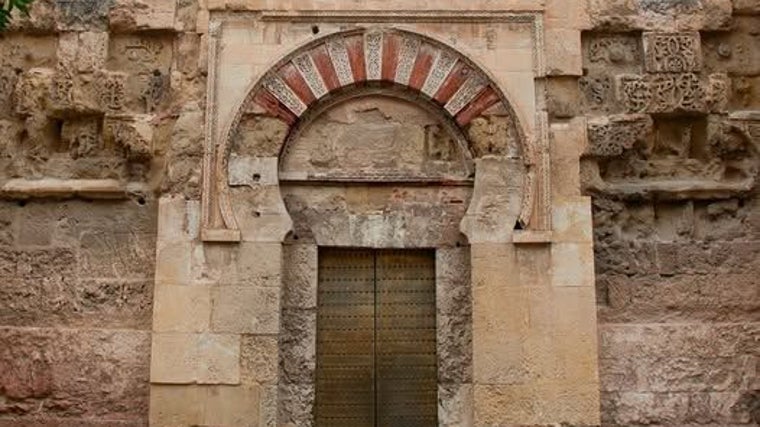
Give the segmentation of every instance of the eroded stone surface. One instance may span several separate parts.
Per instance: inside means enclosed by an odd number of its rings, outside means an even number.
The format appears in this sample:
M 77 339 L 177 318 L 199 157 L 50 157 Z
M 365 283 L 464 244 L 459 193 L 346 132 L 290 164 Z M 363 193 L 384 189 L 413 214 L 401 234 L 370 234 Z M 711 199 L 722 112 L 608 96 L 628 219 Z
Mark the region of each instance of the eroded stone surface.
M 756 190 L 760 125 L 756 111 L 760 106 L 759 3 L 754 0 L 651 0 L 410 2 L 369 0 L 368 9 L 458 10 L 457 18 L 474 23 L 405 24 L 409 29 L 435 33 L 493 73 L 518 110 L 526 137 L 540 142 L 543 131 L 551 134 L 554 226 L 547 239 L 507 251 L 517 213 L 502 207 L 520 204 L 518 178 L 529 180 L 541 153 L 521 153 L 512 111 L 488 107 L 499 100 L 482 88 L 469 65 L 416 38 L 404 38 L 397 56 L 383 54 L 377 42 L 365 57 L 363 35 L 338 39 L 294 61 L 288 83 L 291 110 L 271 98 L 250 99 L 230 145 L 234 212 L 247 245 L 200 244 L 202 170 L 218 166 L 202 164 L 205 135 L 212 127 L 206 104 L 208 61 L 220 57 L 208 45 L 217 35 L 207 9 L 234 16 L 235 10 L 286 10 L 289 2 L 228 0 L 222 1 L 36 0 L 29 17 L 17 16 L 0 42 L 0 186 L 10 179 L 113 180 L 124 183 L 133 202 L 50 201 L 0 205 L 0 342 L 0 425 L 113 426 L 146 424 L 151 323 L 157 334 L 187 334 L 171 342 L 156 340 L 157 380 L 184 384 L 153 385 L 151 420 L 157 425 L 310 425 L 313 405 L 313 335 L 316 244 L 441 247 L 439 281 L 440 425 L 595 424 L 599 386 L 595 382 L 594 337 L 572 332 L 593 326 L 588 202 L 579 199 L 578 164 L 583 162 L 584 188 L 593 197 L 594 243 L 600 341 L 603 425 L 757 425 L 757 261 L 760 220 Z M 408 84 L 458 114 L 452 121 L 468 124 L 464 145 L 443 119 L 405 101 L 378 96 L 346 102 L 313 121 L 289 149 L 281 170 L 274 166 L 298 111 L 313 98 L 369 78 Z M 227 52 L 233 61 L 256 56 L 215 86 L 243 84 L 285 48 L 340 29 L 340 25 L 276 20 L 243 37 L 247 50 Z M 281 185 L 278 178 L 363 175 L 466 179 L 462 186 Z M 532 25 L 487 23 L 460 12 L 543 9 L 547 58 L 530 53 Z M 175 222 L 164 217 L 157 246 L 154 194 L 166 194 L 188 203 Z M 470 325 L 469 273 L 484 300 L 500 323 Z M 475 251 L 470 272 L 459 222 L 473 199 L 468 238 L 493 244 Z M 298 3 L 303 10 L 357 8 L 350 1 Z M 493 358 L 470 360 L 469 347 L 496 349 Z M 488 157 L 477 170 L 460 149 L 468 147 L 474 160 Z M 546 113 L 549 130 L 528 125 Z M 468 180 L 495 186 L 473 191 Z M 153 297 L 154 269 L 162 287 Z M 154 297 L 161 313 L 151 320 Z M 186 350 L 193 363 L 176 356 Z

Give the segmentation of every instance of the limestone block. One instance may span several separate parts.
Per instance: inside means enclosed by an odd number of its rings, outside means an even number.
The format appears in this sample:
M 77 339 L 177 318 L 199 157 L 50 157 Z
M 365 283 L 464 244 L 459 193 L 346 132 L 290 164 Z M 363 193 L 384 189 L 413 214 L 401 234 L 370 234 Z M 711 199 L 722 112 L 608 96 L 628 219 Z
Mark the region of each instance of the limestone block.
M 198 1 L 178 1 L 175 19 L 175 23 L 174 27 L 176 31 L 187 34 L 195 31 L 198 12 L 204 7 L 204 0 Z
M 555 27 L 579 29 L 589 28 L 590 24 L 586 8 L 586 1 L 582 0 L 546 0 L 545 5 L 545 14 L 547 22 L 547 26 L 551 27 Z
M 550 119 L 567 119 L 572 118 L 581 114 L 581 97 L 580 86 L 576 77 L 550 77 L 545 80 L 546 92 L 546 104 L 545 108 L 549 115 Z M 542 106 L 538 106 L 539 110 L 544 108 Z
M 244 335 L 241 340 L 241 381 L 245 384 L 272 384 L 277 382 L 278 376 L 279 349 L 278 342 L 278 337 L 273 335 Z
M 15 91 L 16 106 L 15 110 L 17 114 L 27 116 L 37 112 L 42 112 L 46 108 L 50 91 L 53 86 L 54 71 L 46 68 L 33 68 L 21 75 L 16 84 Z
M 198 201 L 188 201 L 184 197 L 168 195 L 163 196 L 159 199 L 157 237 L 160 244 L 171 242 L 189 242 L 197 239 L 199 235 L 200 207 Z
M 553 243 L 551 248 L 552 264 L 552 282 L 553 286 L 594 286 L 594 256 L 592 242 L 586 243 Z
M 10 32 L 23 32 L 43 34 L 51 34 L 56 32 L 56 5 L 54 0 L 41 0 L 33 2 L 29 6 L 29 15 L 20 14 L 16 14 L 7 27 Z
M 238 253 L 239 249 L 236 245 L 222 244 L 216 244 L 207 242 L 201 245 L 194 246 L 192 257 L 192 280 L 194 284 L 215 285 L 234 285 L 239 284 L 238 265 Z
M 177 0 L 153 0 L 149 2 L 140 0 L 114 0 L 114 3 L 110 10 L 108 17 L 111 30 L 117 32 L 151 31 L 154 30 L 174 30 L 175 26 L 175 21 Z
M 175 285 L 189 285 L 192 281 L 192 265 L 193 244 L 190 242 L 165 242 L 159 241 L 157 245 L 155 260 L 156 261 L 155 274 L 155 278 L 156 284 Z
M 105 278 L 109 277 L 128 278 L 149 278 L 153 275 L 154 263 L 156 259 L 156 245 L 154 235 L 131 233 L 127 231 L 110 233 L 88 232 L 82 233 L 78 264 L 80 277 Z
M 19 264 L 25 269 L 30 260 L 24 259 L 29 256 L 38 257 L 48 264 L 59 265 L 44 277 L 12 277 L 15 272 L 6 274 L 5 284 L 0 290 L 0 321 L 3 325 L 30 327 L 46 327 L 56 325 L 64 325 L 71 328 L 88 328 L 149 329 L 152 317 L 153 289 L 153 282 L 147 279 L 129 280 L 76 280 L 73 274 L 65 270 L 58 270 L 60 261 L 69 262 L 63 254 L 53 255 L 44 251 L 26 252 L 19 254 Z M 8 267 L 0 267 L 0 271 L 6 271 Z M 0 257 L 9 256 L 3 253 Z
M 203 425 L 214 426 L 260 426 L 258 422 L 262 395 L 261 387 L 257 385 L 241 385 L 237 386 L 218 386 L 208 387 L 205 404 L 205 415 Z
M 91 32 L 71 33 L 63 33 L 59 39 L 58 51 L 57 54 L 59 63 L 73 71 L 84 73 L 92 73 L 100 69 L 105 68 L 108 52 L 109 36 L 107 32 Z
M 280 323 L 280 302 L 279 287 L 256 287 L 222 286 L 212 288 L 212 304 L 211 327 L 213 331 L 218 332 L 261 334 L 278 334 Z
M 438 314 L 436 323 L 438 366 L 438 377 L 440 383 L 467 383 L 472 382 L 473 373 L 472 369 L 472 318 L 470 313 L 448 315 Z
M 579 30 L 570 28 L 550 28 L 545 31 L 546 67 L 548 75 L 554 76 L 558 75 L 583 76 L 583 70 L 581 48 L 581 35 Z
M 693 73 L 660 73 L 644 75 L 626 74 L 616 76 L 616 98 L 622 103 L 626 112 L 634 113 L 707 112 L 724 110 L 730 94 L 730 81 L 725 74 L 713 74 L 704 79 Z
M 101 134 L 99 130 L 100 124 L 98 119 L 88 118 L 78 120 L 70 120 L 64 121 L 61 131 L 61 141 L 68 147 L 70 155 L 75 158 L 91 156 L 102 148 Z
M 254 116 L 250 117 L 244 117 L 239 126 L 231 151 L 240 156 L 263 157 L 278 157 L 281 149 L 289 130 L 288 124 L 279 119 L 266 116 Z
M 733 8 L 734 14 L 741 15 L 760 15 L 760 1 L 756 0 L 733 0 Z
M 438 412 L 439 422 L 439 426 L 448 427 L 469 426 L 473 425 L 473 393 L 472 384 L 439 384 L 438 388 L 439 404 Z
M 588 8 L 592 26 L 614 31 L 651 30 L 668 32 L 681 31 L 695 31 L 724 30 L 729 28 L 731 23 L 732 4 L 731 0 L 709 0 L 689 2 L 648 0 L 590 0 Z
M 70 0 L 55 0 L 56 4 L 56 27 L 58 31 L 84 31 L 96 29 L 104 31 L 107 27 L 109 9 L 111 5 L 111 1 L 92 1 Z
M 563 369 L 566 378 L 570 378 L 574 368 L 569 364 L 576 364 L 575 368 L 585 373 L 572 379 L 584 378 L 588 381 L 599 381 L 595 370 L 597 355 L 597 337 L 596 296 L 594 287 L 552 287 L 555 323 L 553 336 L 558 354 L 566 365 Z
M 436 285 L 437 313 L 442 314 L 453 314 L 470 315 L 472 310 L 471 301 L 471 271 L 470 267 L 471 263 L 469 247 L 445 247 L 436 250 Z
M 245 206 L 241 203 L 234 206 L 236 213 L 236 219 L 240 228 L 243 241 L 254 242 L 281 242 L 285 236 L 292 228 L 293 222 L 289 215 L 282 213 L 262 213 L 253 207 Z
M 155 287 L 154 302 L 153 331 L 158 332 L 176 332 L 197 333 L 209 331 L 209 324 L 211 312 L 211 303 L 210 288 L 205 286 L 182 286 L 160 285 Z
M 492 243 L 477 243 L 471 245 L 471 257 L 472 287 L 487 286 L 521 286 L 520 278 L 518 273 L 519 269 L 516 262 L 516 254 L 514 246 L 510 244 Z
M 629 150 L 638 142 L 643 140 L 650 135 L 653 129 L 653 121 L 649 115 L 639 114 L 627 114 L 593 118 L 588 121 L 588 145 L 586 152 L 596 157 L 614 157 L 622 155 L 625 151 Z
M 205 407 L 207 392 L 206 387 L 195 385 L 174 385 L 152 384 L 150 388 L 150 408 L 149 417 L 150 425 L 161 426 L 200 425 L 204 423 Z
M 607 277 L 604 281 L 607 291 L 607 302 L 609 309 L 599 313 L 601 323 L 616 323 L 640 321 L 657 322 L 667 319 L 677 320 L 742 322 L 752 320 L 754 311 L 758 310 L 760 305 L 760 290 L 756 285 L 755 276 L 751 273 L 730 274 L 712 272 L 708 274 L 680 274 L 673 277 L 647 276 L 630 278 L 625 276 L 617 276 Z
M 271 287 L 280 288 L 283 265 L 283 254 L 282 245 L 278 243 L 268 243 L 242 242 L 239 246 L 238 259 L 237 266 L 239 285 Z
M 473 291 L 473 334 L 472 343 L 474 383 L 498 384 L 525 384 L 529 379 L 529 357 L 523 343 L 529 331 L 529 291 L 527 287 L 515 287 L 503 288 L 496 286 L 481 288 L 476 286 Z
M 205 9 L 201 9 L 198 13 L 196 18 L 196 31 L 201 34 L 207 34 L 209 30 L 209 25 L 210 15 L 209 11 Z
M 655 73 L 662 72 L 674 73 L 697 72 L 701 71 L 702 63 L 701 40 L 698 32 L 669 33 L 647 32 L 643 34 L 643 43 L 646 71 Z
M 212 334 L 160 333 L 154 333 L 151 354 L 151 383 L 182 384 L 199 383 L 197 384 L 238 384 L 240 380 L 240 337 L 236 335 Z
M 523 286 L 534 287 L 545 287 L 549 285 L 551 281 L 551 262 L 550 245 L 546 244 L 529 244 L 516 246 L 516 260 L 519 280 L 515 282 Z
M 510 242 L 521 207 L 524 166 L 520 160 L 493 156 L 486 156 L 476 161 L 475 187 L 470 205 L 460 227 L 463 233 L 467 235 L 471 243 L 482 242 Z
M 100 103 L 100 109 L 110 113 L 121 113 L 125 107 L 127 95 L 127 81 L 128 75 L 122 72 L 106 71 L 101 70 L 95 74 L 95 84 L 97 91 L 97 96 Z
M 584 152 L 586 144 L 586 118 L 576 118 L 567 123 L 555 123 L 551 125 L 550 149 L 552 192 L 554 197 L 573 196 L 579 196 L 581 191 L 580 174 L 580 156 Z
M 243 241 L 254 242 L 282 242 L 284 237 L 292 228 L 292 221 L 283 202 L 279 185 L 255 185 L 250 187 L 232 188 L 232 201 L 236 219 L 241 232 Z M 252 173 L 250 179 L 265 179 L 264 175 Z M 277 176 L 275 168 L 274 175 L 275 181 Z
M 553 227 L 553 241 L 560 242 L 588 243 L 593 241 L 591 203 L 590 198 L 584 197 L 575 197 L 571 198 L 555 199 L 553 204 L 552 211 L 553 217 L 552 221 Z
M 273 186 L 279 184 L 278 173 L 278 157 L 260 157 L 240 156 L 230 155 L 228 170 L 230 186 Z
M 280 383 L 279 388 L 280 399 L 282 403 L 279 408 L 278 421 L 280 426 L 294 427 L 301 426 L 313 426 L 313 419 L 315 395 L 315 386 L 312 384 L 296 384 Z
M 148 410 L 148 386 L 147 381 L 150 346 L 150 335 L 147 331 L 121 330 L 52 328 L 17 328 L 1 327 L 0 332 L 0 364 L 3 368 L 0 378 L 0 386 L 6 399 L 16 402 L 9 406 L 4 406 L 4 418 L 8 420 L 8 407 L 13 408 L 13 417 L 20 415 L 18 425 L 40 425 L 28 415 L 37 413 L 33 408 L 39 408 L 41 401 L 65 402 L 64 408 L 52 409 L 47 414 L 75 414 L 84 418 L 111 417 L 140 423 Z
M 285 382 L 303 384 L 313 382 L 314 373 L 316 368 L 316 314 L 314 310 L 296 309 L 287 309 L 282 311 L 282 322 L 281 341 L 282 345 L 281 364 L 281 371 Z
M 278 407 L 279 398 L 277 385 L 268 385 L 262 387 L 261 394 L 262 395 L 259 410 L 259 414 L 258 425 L 265 427 L 277 427 Z
M 567 425 L 601 425 L 599 405 L 600 395 L 597 383 L 571 382 L 561 382 L 551 384 L 539 385 L 535 391 L 537 400 L 535 404 L 536 417 L 541 419 L 543 423 L 556 422 Z
M 475 383 L 473 387 L 474 417 L 474 425 L 479 426 L 504 425 L 532 425 L 545 424 L 539 418 L 539 414 L 536 410 L 536 403 L 539 397 L 535 395 L 534 387 L 530 385 L 482 385 Z
M 140 114 L 131 116 L 117 117 L 109 117 L 106 122 L 107 137 L 117 145 L 126 149 L 127 158 L 134 160 L 147 161 L 153 157 L 154 149 L 153 126 L 152 121 L 155 116 L 146 114 Z
M 603 393 L 602 398 L 602 409 L 605 423 L 616 425 L 633 425 L 645 423 L 654 423 L 685 424 L 697 419 L 723 426 L 757 424 L 757 418 L 753 417 L 750 407 L 746 402 L 752 400 L 753 392 L 710 392 L 694 393 L 672 392 L 635 392 Z
M 283 246 L 283 308 L 316 308 L 317 298 L 317 280 L 318 262 L 317 258 L 318 252 L 318 246 L 309 244 L 292 244 Z

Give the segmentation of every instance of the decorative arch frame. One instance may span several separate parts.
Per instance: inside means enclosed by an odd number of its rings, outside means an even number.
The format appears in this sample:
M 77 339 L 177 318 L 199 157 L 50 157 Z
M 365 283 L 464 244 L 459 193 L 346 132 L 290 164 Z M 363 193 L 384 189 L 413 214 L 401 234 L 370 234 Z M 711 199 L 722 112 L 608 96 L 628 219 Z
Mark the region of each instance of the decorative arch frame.
M 215 143 L 206 149 L 204 161 L 204 182 L 202 218 L 204 231 L 213 231 L 204 236 L 204 240 L 239 240 L 239 232 L 226 180 L 231 141 L 244 113 L 259 108 L 290 126 L 283 146 L 298 129 L 301 119 L 314 107 L 339 94 L 365 87 L 392 87 L 406 91 L 408 97 L 423 100 L 429 105 L 436 105 L 464 135 L 468 125 L 481 114 L 492 109 L 499 109 L 511 117 L 518 135 L 519 153 L 508 153 L 513 157 L 521 159 L 526 168 L 518 223 L 520 227 L 541 230 L 541 226 L 532 223 L 536 204 L 542 204 L 535 174 L 543 162 L 532 133 L 526 131 L 521 118 L 507 95 L 486 70 L 465 54 L 430 36 L 394 28 L 370 27 L 337 32 L 309 41 L 278 60 L 248 86 L 242 99 L 234 109 L 234 116 L 224 126 Z

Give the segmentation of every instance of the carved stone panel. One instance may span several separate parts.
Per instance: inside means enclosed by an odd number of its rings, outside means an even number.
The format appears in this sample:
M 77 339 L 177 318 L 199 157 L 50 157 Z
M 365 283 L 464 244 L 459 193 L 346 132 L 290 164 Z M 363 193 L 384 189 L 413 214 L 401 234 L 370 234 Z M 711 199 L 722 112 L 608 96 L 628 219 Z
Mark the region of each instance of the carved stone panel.
M 622 102 L 626 111 L 632 113 L 698 112 L 707 112 L 707 85 L 698 75 L 690 73 L 677 74 L 622 75 L 617 76 L 616 89 L 618 100 Z
M 612 157 L 622 155 L 624 151 L 631 149 L 636 142 L 649 135 L 652 129 L 652 119 L 647 115 L 624 115 L 620 116 L 604 117 L 588 121 L 588 140 L 589 146 L 587 151 L 589 155 L 600 157 Z
M 643 43 L 645 55 L 645 67 L 648 72 L 686 73 L 691 72 L 699 72 L 702 67 L 702 58 L 700 38 L 699 33 L 660 33 L 648 32 L 643 34 Z

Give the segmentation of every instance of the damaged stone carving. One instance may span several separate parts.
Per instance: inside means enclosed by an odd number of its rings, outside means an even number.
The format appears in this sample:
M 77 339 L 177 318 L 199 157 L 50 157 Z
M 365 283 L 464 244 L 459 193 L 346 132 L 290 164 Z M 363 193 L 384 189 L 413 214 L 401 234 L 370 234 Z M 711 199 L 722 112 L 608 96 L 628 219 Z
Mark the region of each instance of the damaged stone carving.
M 651 113 L 684 112 L 705 113 L 709 110 L 708 105 L 718 109 L 724 104 L 729 88 L 723 75 L 714 75 L 707 81 L 692 73 L 679 74 L 621 75 L 616 78 L 616 91 L 618 100 L 622 102 L 627 112 L 634 113 Z
M 700 38 L 699 33 L 682 33 L 670 34 L 647 32 L 643 34 L 643 43 L 645 55 L 645 65 L 646 71 L 654 73 L 688 73 L 701 71 L 702 65 L 702 58 Z

